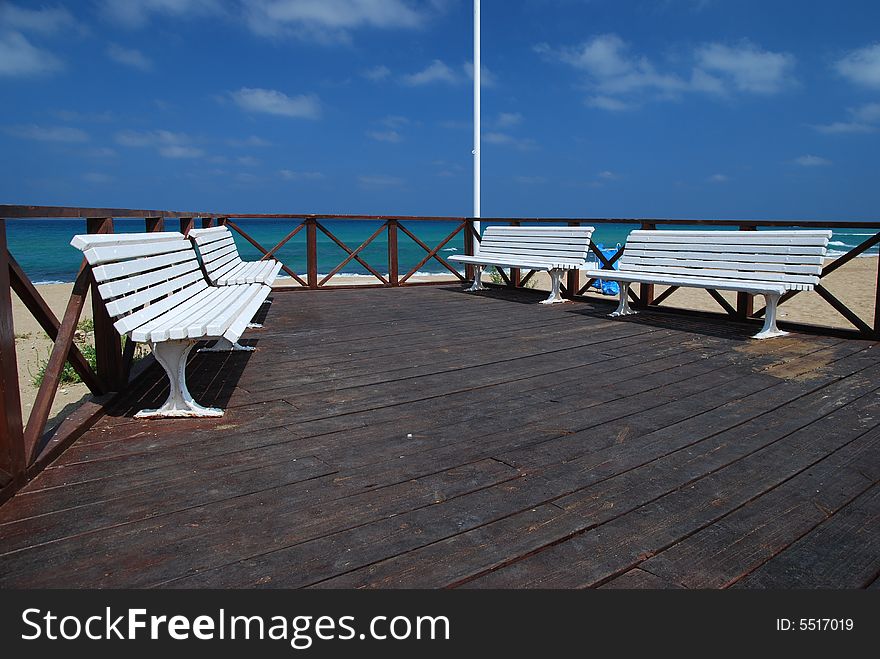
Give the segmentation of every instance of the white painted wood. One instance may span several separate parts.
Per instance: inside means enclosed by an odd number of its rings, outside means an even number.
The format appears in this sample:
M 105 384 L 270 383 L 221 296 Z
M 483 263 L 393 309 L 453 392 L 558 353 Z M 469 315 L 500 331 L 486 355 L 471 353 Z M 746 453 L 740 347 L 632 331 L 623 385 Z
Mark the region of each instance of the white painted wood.
M 625 250 L 627 257 L 639 257 L 685 259 L 709 258 L 718 261 L 728 261 L 749 262 L 757 264 L 770 264 L 777 263 L 790 264 L 823 265 L 823 258 L 820 254 L 808 255 L 775 254 L 752 252 L 752 253 L 725 251 L 702 252 L 690 250 L 643 249 L 637 246 L 627 246 Z
M 736 291 L 764 295 L 767 302 L 766 321 L 763 329 L 754 338 L 763 339 L 785 334 L 776 328 L 776 308 L 780 296 L 788 290 L 812 290 L 821 277 L 823 262 L 831 231 L 794 230 L 745 232 L 735 231 L 673 231 L 639 230 L 630 234 L 616 270 L 588 269 L 583 272 L 588 277 L 615 281 L 620 284 L 620 299 L 618 308 L 612 315 L 627 315 L 634 312 L 628 307 L 627 293 L 630 283 L 642 282 L 666 285 Z
M 186 261 L 195 260 L 194 254 L 185 250 L 151 257 L 146 257 L 98 266 L 92 268 L 94 279 L 100 283 L 111 280 L 134 275 L 144 272 L 172 265 Z
M 210 300 L 219 293 L 219 288 L 206 286 L 203 290 L 174 306 L 151 320 L 140 325 L 132 333 L 132 339 L 139 342 L 145 342 L 149 341 L 160 342 L 170 339 L 170 329 L 179 325 L 183 319 L 188 318 L 194 310 L 210 304 Z
M 754 280 L 741 280 L 700 277 L 687 277 L 646 273 L 591 269 L 582 271 L 583 276 L 619 282 L 638 283 L 644 282 L 668 286 L 676 286 L 700 288 L 708 288 L 760 294 L 767 292 L 784 292 L 788 290 L 803 290 L 794 285 L 787 285 L 777 282 L 761 282 Z
M 188 273 L 198 271 L 199 267 L 197 261 L 188 260 L 185 262 L 125 278 L 113 280 L 99 285 L 98 289 L 102 297 L 106 300 L 120 297 L 157 284 L 166 282 Z
M 74 236 L 70 244 L 81 251 L 85 251 L 94 247 L 105 246 L 114 246 L 135 243 L 152 243 L 179 240 L 184 238 L 183 234 L 176 232 L 154 232 L 152 233 L 125 233 L 103 234 L 87 234 Z
M 204 268 L 210 282 L 215 285 L 225 286 L 239 284 L 262 283 L 271 285 L 277 275 L 274 265 L 279 262 L 274 259 L 264 261 L 246 262 L 242 261 L 233 237 L 228 227 L 223 226 L 206 229 L 192 230 L 189 235 L 200 254 Z M 273 264 L 268 267 L 263 264 Z
M 234 239 L 231 235 L 227 235 L 220 239 L 200 246 L 199 247 L 199 253 L 204 257 L 212 253 L 224 248 L 235 244 Z
M 204 280 L 200 280 L 178 292 L 154 302 L 138 311 L 122 317 L 113 324 L 116 330 L 122 335 L 147 327 L 150 322 L 158 318 L 167 312 L 180 308 L 183 304 L 203 291 L 208 290 L 208 284 Z M 135 338 L 133 333 L 131 338 L 137 342 L 144 342 L 150 339 L 148 332 L 142 339 Z
M 193 271 L 182 276 L 123 297 L 110 301 L 105 300 L 108 313 L 115 317 L 134 310 L 139 307 L 177 291 L 196 281 L 203 279 L 201 271 Z
M 106 240 L 107 236 L 78 236 L 71 242 L 91 258 L 99 285 L 97 290 L 105 302 L 108 313 L 116 319 L 114 326 L 121 334 L 127 334 L 134 342 L 148 342 L 169 378 L 170 396 L 159 410 L 144 410 L 139 417 L 220 416 L 222 411 L 202 407 L 193 401 L 185 382 L 186 357 L 198 339 L 217 339 L 234 347 L 256 312 L 272 290 L 261 282 L 248 285 L 209 286 L 191 241 L 182 239 L 182 234 L 171 233 L 165 237 L 158 234 L 123 234 L 124 240 Z M 252 279 L 276 275 L 281 265 L 275 261 L 229 264 L 228 259 L 237 257 L 237 250 L 221 244 L 211 252 L 210 261 L 233 269 L 248 268 Z
M 191 244 L 184 240 L 170 240 L 156 242 L 93 247 L 85 251 L 84 255 L 88 263 L 93 266 L 125 260 L 191 249 Z
M 452 255 L 449 260 L 455 262 L 475 265 L 475 279 L 468 291 L 484 290 L 481 279 L 484 266 L 490 266 L 549 271 L 551 275 L 552 289 L 550 295 L 543 303 L 550 304 L 564 301 L 559 292 L 562 270 L 584 268 L 594 227 L 521 227 L 491 226 L 486 228 L 473 256 L 463 255 Z
M 231 243 L 231 245 L 222 246 L 218 249 L 210 252 L 209 253 L 201 252 L 203 263 L 207 266 L 214 267 L 215 263 L 224 259 L 230 255 L 238 258 L 238 251 L 235 245 Z

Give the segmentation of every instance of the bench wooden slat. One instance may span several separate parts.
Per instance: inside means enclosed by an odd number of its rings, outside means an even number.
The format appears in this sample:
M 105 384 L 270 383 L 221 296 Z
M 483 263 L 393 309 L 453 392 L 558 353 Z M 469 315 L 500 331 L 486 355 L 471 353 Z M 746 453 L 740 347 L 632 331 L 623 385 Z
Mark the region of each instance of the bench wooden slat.
M 226 226 L 192 230 L 189 235 L 198 249 L 207 275 L 212 284 L 224 286 L 238 284 L 263 283 L 271 285 L 280 267 L 276 270 L 273 265 L 279 262 L 275 259 L 247 262 L 242 261 L 233 236 Z
M 118 316 L 173 293 L 203 278 L 203 274 L 198 269 L 184 275 L 140 291 L 108 302 L 105 300 L 108 313 L 112 316 Z
M 249 307 L 252 300 L 260 293 L 262 284 L 250 284 L 242 293 L 232 297 L 225 308 L 211 317 L 208 322 L 205 331 L 209 335 L 223 335 L 238 318 L 242 319 L 242 332 L 246 324 L 253 318 L 253 313 L 245 319 L 244 310 Z
M 204 245 L 200 245 L 199 249 L 199 253 L 204 257 L 221 249 L 235 244 L 234 239 L 230 234 L 220 239 Z
M 750 271 L 758 273 L 763 272 L 775 272 L 797 274 L 815 274 L 819 264 L 791 264 L 783 262 L 768 263 L 764 262 L 749 262 L 742 260 L 708 258 L 697 261 L 683 256 L 679 258 L 657 258 L 653 256 L 636 256 L 629 252 L 624 252 L 627 268 L 631 268 L 635 265 L 642 264 L 648 266 L 658 265 L 662 266 L 685 267 L 692 269 L 697 262 L 701 268 L 712 268 L 720 270 L 729 270 L 745 272 Z
M 255 284 L 256 292 L 246 307 L 230 325 L 224 333 L 224 338 L 231 341 L 233 336 L 240 336 L 246 328 L 248 323 L 252 320 L 261 306 L 269 296 L 271 290 L 268 286 L 260 284 Z M 278 264 L 279 269 L 281 264 Z
M 200 307 L 211 297 L 217 294 L 218 288 L 205 285 L 197 294 L 181 301 L 176 305 L 167 309 L 163 313 L 156 316 L 150 321 L 138 326 L 132 333 L 132 339 L 141 342 L 151 341 L 159 342 L 171 339 L 168 330 L 178 324 L 182 318 L 188 317 L 192 310 Z M 148 309 L 155 305 L 150 305 Z
M 99 285 L 98 289 L 102 297 L 106 300 L 110 300 L 121 297 L 152 286 L 156 284 L 166 282 L 191 272 L 197 271 L 199 267 L 197 261 L 189 260 L 181 263 L 133 276 L 113 280 Z
M 81 251 L 94 247 L 105 246 L 115 246 L 134 243 L 139 244 L 172 241 L 184 238 L 183 234 L 176 232 L 155 232 L 146 234 L 139 233 L 87 234 L 74 236 L 70 244 Z
M 176 252 L 115 263 L 108 263 L 104 265 L 93 267 L 93 276 L 99 283 L 137 274 L 191 260 L 195 255 L 184 250 Z
M 638 257 L 680 259 L 703 258 L 719 261 L 751 262 L 765 264 L 789 264 L 822 265 L 824 260 L 821 254 L 807 255 L 776 254 L 760 253 L 755 252 L 751 253 L 738 252 L 734 251 L 702 252 L 690 250 L 676 250 L 646 249 L 639 246 L 625 247 L 625 254 L 629 257 Z
M 165 240 L 142 244 L 122 243 L 124 244 L 92 247 L 83 252 L 88 263 L 93 266 L 130 259 L 192 249 L 192 245 L 181 237 L 179 240 Z
M 684 251 L 712 253 L 728 253 L 782 255 L 824 255 L 827 248 L 820 246 L 759 245 L 749 244 L 737 244 L 729 242 L 714 244 L 666 243 L 658 243 L 638 242 L 631 245 L 634 249 L 649 251 Z
M 231 255 L 238 259 L 238 252 L 236 246 L 233 244 L 231 245 L 222 246 L 218 249 L 208 253 L 201 252 L 203 262 L 206 266 L 215 267 L 215 262 L 225 262 L 225 259 Z
M 114 323 L 116 330 L 122 335 L 132 332 L 132 340 L 139 342 L 147 341 L 150 337 L 142 338 L 135 338 L 136 331 L 171 310 L 179 308 L 189 300 L 208 288 L 207 282 L 202 279 L 161 300 L 155 301 L 142 309 L 121 318 Z
M 783 293 L 787 290 L 803 290 L 796 284 L 788 286 L 778 282 L 762 282 L 755 280 L 742 280 L 706 277 L 689 277 L 658 274 L 647 277 L 642 273 L 618 271 L 602 270 L 589 269 L 582 272 L 583 276 L 613 281 L 637 283 L 646 281 L 665 286 L 676 286 L 747 292 L 758 294 L 768 292 Z

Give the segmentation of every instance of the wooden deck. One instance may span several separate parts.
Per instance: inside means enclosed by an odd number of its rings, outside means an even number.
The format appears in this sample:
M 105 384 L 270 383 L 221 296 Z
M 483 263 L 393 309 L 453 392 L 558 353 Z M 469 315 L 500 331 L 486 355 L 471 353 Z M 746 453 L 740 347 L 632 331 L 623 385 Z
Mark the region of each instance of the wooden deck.
M 686 587 L 878 587 L 880 557 L 880 348 L 868 341 L 799 334 L 763 343 L 746 339 L 755 327 L 654 311 L 625 320 L 607 320 L 608 305 L 587 302 L 543 307 L 536 292 L 496 290 L 477 296 L 442 287 L 276 293 L 263 329 L 247 333 L 256 353 L 196 355 L 190 365 L 191 388 L 200 403 L 228 407 L 222 420 L 135 421 L 130 412 L 165 398 L 160 378 L 148 378 L 127 406 L 106 417 L 0 510 L 0 587 Z

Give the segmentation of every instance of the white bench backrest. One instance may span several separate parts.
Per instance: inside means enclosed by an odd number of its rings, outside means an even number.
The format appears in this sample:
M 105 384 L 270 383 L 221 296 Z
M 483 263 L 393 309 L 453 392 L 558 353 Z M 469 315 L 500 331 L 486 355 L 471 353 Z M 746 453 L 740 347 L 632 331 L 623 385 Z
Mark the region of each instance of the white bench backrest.
M 230 230 L 224 226 L 191 230 L 188 235 L 196 245 L 207 275 L 211 283 L 216 283 L 220 276 L 230 271 L 235 267 L 243 263 Z
M 113 324 L 120 334 L 124 334 L 184 302 L 208 287 L 191 242 L 178 232 L 159 232 L 153 233 L 85 235 L 75 236 L 70 244 L 82 251 L 99 285 L 98 290 L 111 316 L 119 319 Z
M 636 230 L 629 234 L 619 266 L 621 271 L 650 273 L 676 276 L 747 280 L 779 283 L 791 289 L 811 289 L 819 280 L 831 231 L 805 230 L 761 231 L 706 231 Z
M 498 226 L 489 226 L 484 231 L 476 252 L 476 256 L 508 258 L 515 257 L 525 260 L 533 260 L 539 263 L 556 263 L 560 265 L 585 265 L 592 233 L 594 227 Z

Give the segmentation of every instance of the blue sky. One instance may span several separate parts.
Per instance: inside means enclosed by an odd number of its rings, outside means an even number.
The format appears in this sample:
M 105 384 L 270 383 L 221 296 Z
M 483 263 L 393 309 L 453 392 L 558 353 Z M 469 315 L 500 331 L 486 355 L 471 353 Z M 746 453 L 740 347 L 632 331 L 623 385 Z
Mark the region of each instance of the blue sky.
M 58 2 L 0 2 L 0 202 L 270 212 L 470 214 L 471 205 L 472 16 L 470 0 L 105 0 Z M 483 216 L 523 216 L 877 219 L 880 204 L 880 4 L 873 0 L 839 2 L 720 0 L 483 0 Z

